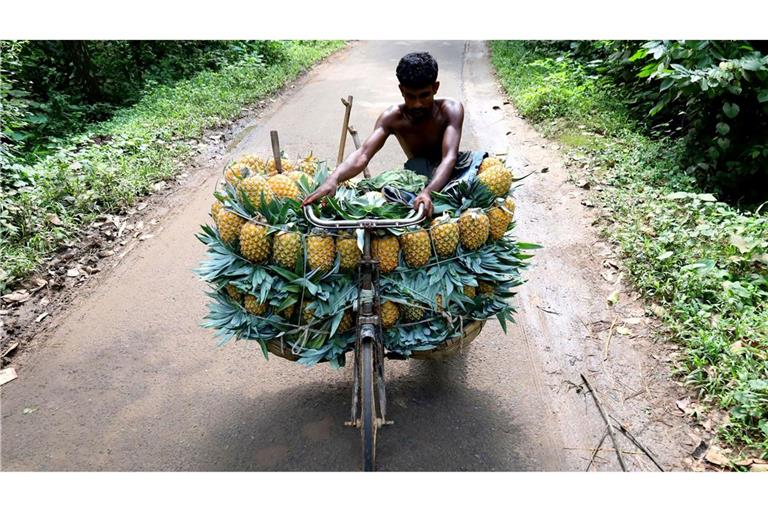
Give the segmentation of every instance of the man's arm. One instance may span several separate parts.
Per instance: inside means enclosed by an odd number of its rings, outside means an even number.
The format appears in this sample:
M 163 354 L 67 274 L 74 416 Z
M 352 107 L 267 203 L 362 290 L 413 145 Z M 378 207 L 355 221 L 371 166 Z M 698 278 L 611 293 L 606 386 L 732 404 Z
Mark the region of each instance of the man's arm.
M 442 144 L 442 159 L 440 163 L 433 173 L 432 179 L 419 195 L 415 198 L 413 208 L 417 209 L 420 204 L 424 204 L 427 214 L 431 217 L 432 211 L 431 192 L 441 191 L 450 179 L 457 160 L 461 137 L 464 114 L 463 106 L 460 102 L 456 102 L 456 106 L 454 106 L 448 111 L 449 123 L 444 133 Z
M 323 197 L 335 193 L 339 184 L 359 174 L 368 164 L 372 158 L 383 146 L 387 138 L 391 134 L 390 123 L 391 114 L 390 109 L 381 114 L 377 120 L 373 131 L 360 147 L 349 155 L 329 176 L 323 184 L 303 201 L 302 206 L 310 204 Z

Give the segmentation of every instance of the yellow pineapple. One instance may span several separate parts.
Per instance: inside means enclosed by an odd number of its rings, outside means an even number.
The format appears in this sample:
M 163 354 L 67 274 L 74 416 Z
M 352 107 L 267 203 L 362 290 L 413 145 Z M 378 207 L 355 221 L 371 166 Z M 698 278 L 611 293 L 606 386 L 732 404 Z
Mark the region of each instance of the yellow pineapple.
M 434 245 L 437 256 L 441 258 L 447 258 L 453 256 L 459 243 L 460 235 L 459 226 L 455 219 L 451 219 L 446 213 L 441 216 L 436 218 L 432 222 L 430 230 L 432 241 Z
M 381 319 L 383 328 L 389 328 L 395 325 L 399 319 L 400 313 L 398 305 L 393 302 L 389 301 L 384 301 L 381 305 Z
M 487 240 L 489 235 L 490 225 L 488 216 L 479 209 L 470 209 L 463 213 L 460 217 L 458 222 L 460 230 L 460 238 L 462 246 L 466 249 L 471 250 L 475 250 L 481 247 Z
M 397 237 L 390 235 L 374 238 L 371 243 L 372 258 L 379 260 L 380 273 L 387 273 L 393 271 L 398 266 L 399 260 L 400 247 Z
M 422 307 L 414 305 L 410 305 L 408 306 L 402 306 L 402 312 L 403 320 L 408 323 L 413 322 L 418 322 L 424 318 L 424 310 Z
M 216 201 L 212 204 L 210 213 L 215 222 L 217 221 L 217 217 L 220 210 L 222 209 L 223 205 L 220 201 Z
M 236 186 L 238 183 L 248 175 L 247 170 L 243 165 L 238 162 L 234 162 L 224 170 L 224 177 L 226 182 Z
M 355 271 L 357 268 L 361 258 L 361 252 L 358 246 L 356 238 L 349 232 L 343 232 L 336 242 L 336 247 L 340 257 L 340 271 L 347 272 Z
M 246 220 L 234 213 L 224 208 L 221 208 L 218 213 L 216 218 L 220 236 L 225 243 L 234 243 L 238 238 L 240 233 L 241 227 L 245 224 Z
M 275 175 L 268 178 L 267 183 L 276 197 L 289 198 L 297 201 L 301 201 L 301 192 L 296 183 L 296 182 L 286 175 L 281 174 L 279 175 Z
M 316 320 L 315 313 L 316 308 L 316 304 L 312 301 L 308 301 L 303 304 L 301 311 L 301 316 L 300 320 L 302 325 L 306 325 L 310 324 Z
M 477 294 L 477 292 L 476 288 L 468 285 L 464 285 L 463 288 L 464 295 L 465 295 L 470 298 L 475 298 Z
M 268 231 L 266 226 L 249 221 L 242 226 L 240 233 L 240 253 L 247 259 L 256 264 L 263 264 L 268 261 L 270 253 L 270 239 L 267 233 Z
M 493 157 L 486 157 L 481 163 L 478 169 L 478 174 L 482 173 L 492 167 L 500 166 L 504 165 L 500 159 Z
M 492 295 L 494 291 L 494 287 L 492 283 L 484 281 L 478 281 L 477 293 L 481 295 Z
M 265 162 L 258 155 L 252 154 L 246 154 L 241 157 L 238 161 L 239 164 L 246 167 L 254 172 L 263 173 L 265 172 Z
M 271 176 L 277 174 L 277 170 L 274 158 L 269 158 L 266 165 L 266 169 L 267 173 Z M 294 165 L 292 162 L 284 158 L 281 158 L 282 171 L 285 173 L 295 170 Z
M 274 235 L 273 243 L 272 258 L 274 263 L 282 267 L 294 271 L 296 263 L 301 254 L 302 248 L 301 234 L 297 232 L 280 231 Z
M 278 312 L 279 315 L 284 318 L 284 319 L 289 321 L 292 317 L 295 309 L 295 304 L 291 304 L 291 305 Z
M 499 197 L 504 196 L 508 193 L 513 180 L 513 175 L 512 171 L 502 166 L 496 166 L 488 169 L 477 176 L 477 180 L 495 197 Z
M 320 272 L 325 273 L 333 269 L 336 254 L 334 238 L 328 234 L 320 230 L 314 230 L 307 238 L 307 263 L 310 270 L 321 269 Z
M 512 214 L 509 213 L 506 208 L 504 199 L 500 198 L 495 201 L 495 205 L 488 210 L 487 214 L 489 221 L 489 232 L 491 239 L 498 240 L 502 238 L 506 232 L 512 219 Z
M 504 206 L 509 214 L 510 214 L 511 218 L 510 220 L 513 220 L 516 206 L 514 199 L 510 196 L 506 196 L 504 203 Z
M 245 296 L 244 305 L 245 309 L 250 313 L 257 316 L 261 316 L 265 314 L 267 310 L 267 303 L 260 303 L 256 297 L 252 295 L 246 294 Z
M 242 194 L 246 195 L 252 204 L 259 209 L 268 204 L 273 200 L 273 193 L 266 179 L 260 175 L 251 175 L 239 182 L 238 189 Z
M 435 298 L 436 308 L 436 312 L 440 312 L 444 311 L 442 294 L 437 294 Z
M 285 174 L 287 176 L 296 183 L 299 183 L 302 179 L 306 179 L 308 183 L 312 184 L 311 178 L 309 175 L 301 171 L 291 171 Z
M 428 262 L 431 255 L 430 240 L 428 232 L 423 229 L 418 229 L 404 234 L 400 236 L 400 244 L 402 248 L 405 261 L 408 266 L 412 268 L 419 268 L 425 266 Z
M 344 314 L 340 322 L 337 330 L 340 334 L 348 331 L 352 329 L 354 325 L 354 318 L 351 310 L 349 309 L 344 312 Z
M 308 156 L 300 160 L 298 166 L 300 171 L 312 176 L 315 174 L 318 163 L 318 159 L 314 157 L 311 151 Z
M 230 297 L 230 298 L 239 303 L 242 299 L 242 294 L 235 286 L 231 284 L 227 284 L 225 288 L 227 293 Z

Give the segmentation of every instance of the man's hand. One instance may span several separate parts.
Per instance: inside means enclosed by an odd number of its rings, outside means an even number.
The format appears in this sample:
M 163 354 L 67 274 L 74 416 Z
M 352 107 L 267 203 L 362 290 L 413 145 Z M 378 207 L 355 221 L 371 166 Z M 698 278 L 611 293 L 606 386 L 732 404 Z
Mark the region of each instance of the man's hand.
M 322 184 L 311 194 L 302 202 L 302 207 L 313 203 L 319 199 L 326 196 L 335 194 L 338 186 L 336 179 L 331 175 L 326 180 L 323 184 Z
M 413 210 L 418 210 L 419 206 L 423 204 L 426 217 L 428 218 L 432 216 L 433 208 L 429 190 L 423 190 L 415 199 L 413 205 Z

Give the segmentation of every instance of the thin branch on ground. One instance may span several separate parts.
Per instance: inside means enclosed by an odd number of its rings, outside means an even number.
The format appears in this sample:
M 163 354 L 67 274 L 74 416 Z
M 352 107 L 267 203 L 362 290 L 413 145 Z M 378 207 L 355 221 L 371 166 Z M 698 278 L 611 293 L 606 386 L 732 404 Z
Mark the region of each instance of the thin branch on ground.
M 593 388 L 584 374 L 580 374 L 582 379 L 589 390 L 597 407 L 607 426 L 608 433 L 614 446 L 619 463 L 623 471 L 626 472 L 627 470 L 625 463 L 621 454 L 621 451 L 615 436 L 613 428 L 610 421 L 601 404 Z

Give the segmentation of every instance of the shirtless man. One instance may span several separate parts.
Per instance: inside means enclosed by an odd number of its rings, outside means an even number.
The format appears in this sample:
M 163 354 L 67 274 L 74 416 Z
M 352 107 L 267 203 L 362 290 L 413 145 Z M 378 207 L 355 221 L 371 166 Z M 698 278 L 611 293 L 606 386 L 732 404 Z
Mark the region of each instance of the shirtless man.
M 451 181 L 458 179 L 470 179 L 483 157 L 477 152 L 459 152 L 464 112 L 461 102 L 448 98 L 435 99 L 440 84 L 437 80 L 438 64 L 429 53 L 409 53 L 400 60 L 396 72 L 404 102 L 390 107 L 380 115 L 370 136 L 334 170 L 323 184 L 303 201 L 303 205 L 310 204 L 327 195 L 333 195 L 339 184 L 359 174 L 382 147 L 389 135 L 395 135 L 408 158 L 405 167 L 426 176 L 430 182 L 416 197 L 412 206 L 416 210 L 422 203 L 428 216 L 432 214 L 431 192 L 440 191 Z

